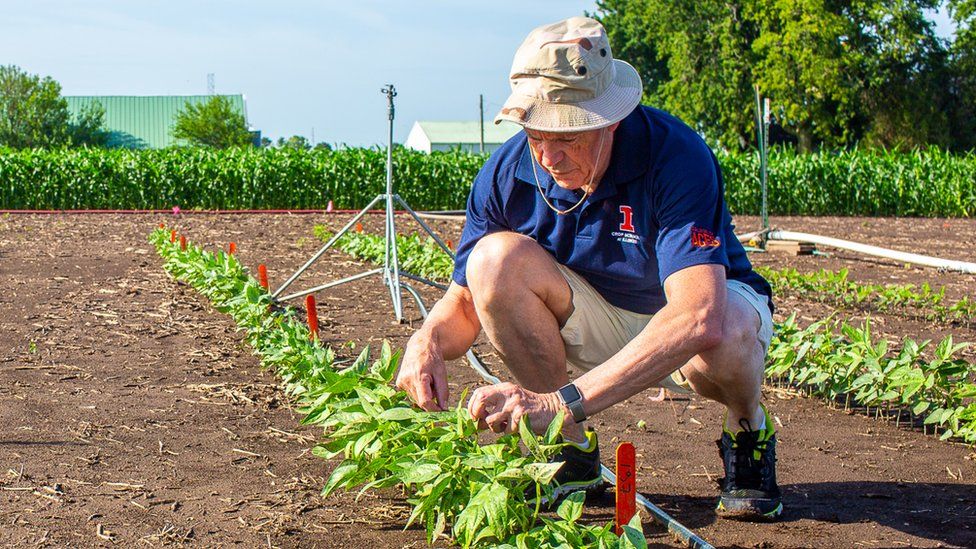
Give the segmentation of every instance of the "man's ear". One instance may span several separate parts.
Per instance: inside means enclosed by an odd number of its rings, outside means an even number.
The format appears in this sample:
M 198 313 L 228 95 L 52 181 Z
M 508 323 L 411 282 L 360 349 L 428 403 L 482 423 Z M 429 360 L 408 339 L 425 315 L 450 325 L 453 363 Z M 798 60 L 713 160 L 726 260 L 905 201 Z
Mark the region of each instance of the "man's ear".
M 619 126 L 620 122 L 619 121 L 607 127 L 609 132 L 613 134 Z

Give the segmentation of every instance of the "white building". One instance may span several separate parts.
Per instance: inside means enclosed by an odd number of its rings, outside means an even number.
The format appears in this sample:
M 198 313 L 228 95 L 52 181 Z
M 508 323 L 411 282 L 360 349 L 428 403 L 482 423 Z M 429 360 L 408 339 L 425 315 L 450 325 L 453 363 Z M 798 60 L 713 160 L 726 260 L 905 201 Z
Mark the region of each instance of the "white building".
M 408 148 L 429 153 L 433 151 L 446 151 L 459 148 L 464 151 L 476 153 L 480 151 L 480 125 L 478 121 L 454 121 L 446 122 L 416 121 L 413 126 L 404 144 Z M 484 151 L 490 153 L 494 151 L 512 136 L 521 131 L 521 127 L 515 124 L 504 121 L 497 125 L 490 121 L 486 121 L 484 127 Z

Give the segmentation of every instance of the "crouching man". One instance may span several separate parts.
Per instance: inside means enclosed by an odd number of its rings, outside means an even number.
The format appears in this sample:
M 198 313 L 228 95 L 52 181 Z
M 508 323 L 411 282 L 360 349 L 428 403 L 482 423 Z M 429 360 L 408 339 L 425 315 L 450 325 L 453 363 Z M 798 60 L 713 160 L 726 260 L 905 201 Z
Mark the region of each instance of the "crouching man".
M 591 18 L 576 17 L 534 29 L 516 52 L 510 76 L 512 93 L 495 119 L 519 123 L 524 129 L 490 157 L 476 178 L 469 198 L 451 286 L 407 345 L 397 382 L 422 409 L 437 410 L 448 406 L 445 361 L 463 356 L 483 329 L 518 382 L 480 388 L 471 394 L 467 407 L 480 426 L 498 433 L 514 431 L 523 415 L 540 431 L 562 410 L 568 419 L 562 435 L 570 444 L 557 459 L 566 462 L 556 477 L 557 495 L 602 485 L 595 432 L 583 428 L 587 418 L 652 387 L 695 393 L 723 404 L 727 411 L 718 441 L 726 476 L 716 510 L 722 516 L 756 520 L 773 519 L 783 511 L 776 479 L 774 426 L 760 400 L 765 354 L 772 335 L 771 289 L 754 270 L 733 233 L 718 162 L 695 131 L 665 112 L 640 105 L 641 79 L 631 65 L 613 58 L 604 28 Z M 583 374 L 570 383 L 567 364 Z

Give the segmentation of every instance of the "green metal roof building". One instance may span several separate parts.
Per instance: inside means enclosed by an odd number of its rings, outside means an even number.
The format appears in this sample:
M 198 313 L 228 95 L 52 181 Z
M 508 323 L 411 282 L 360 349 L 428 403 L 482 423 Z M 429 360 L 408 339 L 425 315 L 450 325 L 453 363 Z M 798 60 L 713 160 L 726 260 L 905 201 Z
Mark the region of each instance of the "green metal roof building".
M 469 152 L 479 152 L 481 136 L 480 123 L 476 121 L 416 121 L 413 126 L 404 144 L 408 148 L 426 152 L 439 151 L 445 151 L 457 148 Z M 489 153 L 493 152 L 512 136 L 521 131 L 521 126 L 505 121 L 497 125 L 488 119 L 484 124 L 484 151 Z
M 86 106 L 94 102 L 100 102 L 105 111 L 104 126 L 110 133 L 107 145 L 110 147 L 141 148 L 161 148 L 181 144 L 170 135 L 176 114 L 188 103 L 195 104 L 206 103 L 212 96 L 207 95 L 194 95 L 190 96 L 65 96 L 70 114 L 74 117 Z M 247 113 L 244 95 L 223 95 L 230 101 L 233 108 L 242 114 L 247 122 Z

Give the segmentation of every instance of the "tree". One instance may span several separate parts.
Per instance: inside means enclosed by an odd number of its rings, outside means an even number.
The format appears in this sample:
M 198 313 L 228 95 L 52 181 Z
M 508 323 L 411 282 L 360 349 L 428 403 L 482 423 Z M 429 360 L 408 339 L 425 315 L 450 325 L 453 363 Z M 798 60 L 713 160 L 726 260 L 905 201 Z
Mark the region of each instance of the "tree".
M 731 0 L 727 3 L 719 0 L 602 0 L 597 2 L 599 19 L 606 27 L 617 57 L 633 63 L 644 80 L 644 101 L 674 114 L 705 135 L 712 143 L 723 147 L 741 149 L 750 145 L 754 129 L 752 106 L 752 67 L 757 63 L 750 46 L 758 34 L 754 24 L 745 17 L 746 4 L 755 0 Z
M 286 139 L 283 137 L 279 137 L 276 145 L 280 148 L 287 148 L 299 150 L 307 150 L 311 149 L 311 145 L 304 136 L 294 135 Z
M 654 76 L 645 82 L 645 100 L 680 116 L 718 146 L 741 149 L 751 146 L 755 129 L 753 86 L 772 99 L 777 123 L 796 139 L 801 152 L 821 147 L 846 147 L 862 142 L 886 146 L 911 146 L 948 143 L 942 88 L 946 77 L 946 51 L 924 12 L 936 6 L 935 0 L 599 0 L 597 16 L 607 28 L 618 57 L 645 65 L 638 72 Z M 925 123 L 914 120 L 922 113 Z
M 238 147 L 252 145 L 252 136 L 248 129 L 243 114 L 235 110 L 228 98 L 215 95 L 205 102 L 195 104 L 188 101 L 182 110 L 177 113 L 172 131 L 173 138 L 183 139 L 197 145 L 218 148 Z
M 71 144 L 75 146 L 85 146 L 102 147 L 106 145 L 109 134 L 104 128 L 104 121 L 105 111 L 100 102 L 95 101 L 83 107 L 75 118 L 69 124 L 68 131 Z
M 948 4 L 949 11 L 956 25 L 955 39 L 950 47 L 949 78 L 950 83 L 948 87 L 955 107 L 951 112 L 950 122 L 952 130 L 952 138 L 959 148 L 969 150 L 976 149 L 976 0 L 950 0 Z
M 41 78 L 36 75 L 31 75 L 13 65 L 0 66 L 0 145 L 16 148 L 48 147 L 65 145 L 69 142 L 67 102 L 60 96 L 61 88 L 59 84 L 49 77 Z

